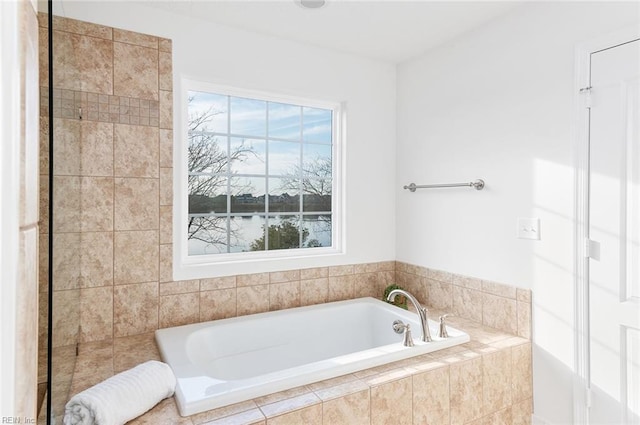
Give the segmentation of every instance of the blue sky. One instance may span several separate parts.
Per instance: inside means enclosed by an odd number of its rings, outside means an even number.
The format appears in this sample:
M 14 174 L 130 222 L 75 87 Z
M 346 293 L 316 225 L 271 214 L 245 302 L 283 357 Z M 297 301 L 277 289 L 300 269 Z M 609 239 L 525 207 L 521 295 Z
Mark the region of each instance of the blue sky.
M 217 113 L 213 118 L 206 123 L 204 130 L 223 133 L 228 132 L 228 112 L 231 111 L 230 129 L 232 133 L 248 136 L 267 137 L 267 109 L 268 111 L 269 137 L 299 141 L 302 124 L 302 138 L 303 142 L 322 143 L 331 144 L 331 131 L 332 121 L 331 110 L 299 106 L 273 102 L 201 92 L 190 91 L 189 96 L 194 98 L 189 106 L 189 113 L 202 113 L 210 110 Z
M 214 114 L 199 130 L 227 134 L 230 126 L 231 133 L 255 137 L 231 137 L 229 141 L 232 150 L 243 145 L 251 148 L 253 153 L 246 156 L 245 160 L 233 162 L 230 172 L 237 174 L 265 175 L 267 161 L 269 165 L 269 175 L 288 175 L 300 161 L 301 153 L 304 164 L 320 158 L 332 158 L 331 143 L 332 110 L 323 109 L 201 92 L 190 91 L 189 95 L 192 99 L 189 105 L 189 115 L 212 113 Z M 251 178 L 253 189 L 264 194 L 264 178 Z M 227 150 L 225 137 L 221 134 L 219 142 L 223 151 Z M 267 138 L 267 120 L 268 122 L 269 137 L 286 140 L 272 140 Z M 229 109 L 232 113 L 229 121 Z M 303 143 L 299 143 L 302 135 Z

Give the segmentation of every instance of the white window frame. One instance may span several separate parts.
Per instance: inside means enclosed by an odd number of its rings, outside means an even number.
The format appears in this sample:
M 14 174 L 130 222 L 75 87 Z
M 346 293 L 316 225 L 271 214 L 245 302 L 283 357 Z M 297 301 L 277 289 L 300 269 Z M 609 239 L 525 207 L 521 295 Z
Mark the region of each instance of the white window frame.
M 179 125 L 174 132 L 174 195 L 173 218 L 173 280 L 185 280 L 228 275 L 264 272 L 311 267 L 320 267 L 328 264 L 327 257 L 341 256 L 345 255 L 344 208 L 344 189 L 345 185 L 344 156 L 345 147 L 344 138 L 344 103 L 324 101 L 244 89 L 186 78 L 182 78 L 179 96 L 175 103 Z M 326 247 L 258 251 L 237 253 L 222 253 L 206 255 L 188 255 L 188 238 L 186 225 L 188 218 L 188 135 L 188 91 L 207 92 L 240 97 L 333 110 L 332 132 L 332 246 Z M 290 260 L 297 260 L 293 268 Z

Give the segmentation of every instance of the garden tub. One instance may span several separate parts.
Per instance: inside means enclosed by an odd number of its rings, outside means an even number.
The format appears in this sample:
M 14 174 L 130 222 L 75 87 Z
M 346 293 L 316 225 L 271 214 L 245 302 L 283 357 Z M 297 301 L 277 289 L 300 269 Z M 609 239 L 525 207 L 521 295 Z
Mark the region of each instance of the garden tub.
M 162 358 L 172 367 L 177 379 L 175 397 L 181 415 L 186 416 L 318 381 L 443 349 L 469 341 L 469 335 L 447 325 L 449 338 L 439 338 L 437 334 L 439 323 L 429 320 L 433 342 L 422 342 L 419 318 L 416 314 L 373 298 L 355 299 L 244 316 L 157 330 L 155 335 Z M 415 345 L 411 348 L 403 345 L 403 335 L 394 332 L 393 323 L 397 318 L 410 325 Z

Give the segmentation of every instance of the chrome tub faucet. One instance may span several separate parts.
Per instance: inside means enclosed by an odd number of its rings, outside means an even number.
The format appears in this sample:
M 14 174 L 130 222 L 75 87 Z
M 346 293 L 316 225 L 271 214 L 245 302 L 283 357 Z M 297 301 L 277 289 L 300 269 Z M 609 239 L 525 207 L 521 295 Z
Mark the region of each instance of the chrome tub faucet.
M 425 342 L 431 342 L 432 340 L 428 323 L 427 308 L 421 306 L 421 305 L 413 295 L 404 290 L 400 289 L 394 289 L 389 293 L 387 297 L 387 301 L 393 302 L 397 295 L 402 295 L 411 301 L 417 311 L 420 318 L 421 325 L 422 329 L 422 334 L 421 339 Z

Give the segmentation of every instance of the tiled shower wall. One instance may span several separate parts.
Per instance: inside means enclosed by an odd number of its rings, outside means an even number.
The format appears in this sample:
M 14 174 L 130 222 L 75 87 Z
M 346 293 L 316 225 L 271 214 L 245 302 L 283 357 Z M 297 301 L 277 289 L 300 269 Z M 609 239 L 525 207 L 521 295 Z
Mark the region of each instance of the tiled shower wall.
M 164 217 L 170 223 L 171 200 L 172 88 L 170 40 L 163 39 L 58 17 L 53 20 L 54 151 L 50 153 L 48 147 L 48 80 L 47 16 L 42 13 L 39 17 L 40 31 L 41 140 L 40 153 L 40 223 L 40 365 L 39 382 L 46 382 L 46 354 L 48 258 L 48 175 L 52 172 L 54 180 L 53 244 L 54 352 L 67 359 L 65 347 L 74 347 L 76 342 L 106 339 L 136 331 L 124 323 L 138 323 L 148 320 L 155 327 L 159 319 L 148 318 L 144 308 L 137 311 L 139 304 L 158 304 L 159 257 L 161 240 L 160 223 Z M 54 168 L 49 170 L 49 154 L 54 156 Z M 114 312 L 120 321 L 114 321 Z M 155 284 L 155 292 L 149 290 Z

